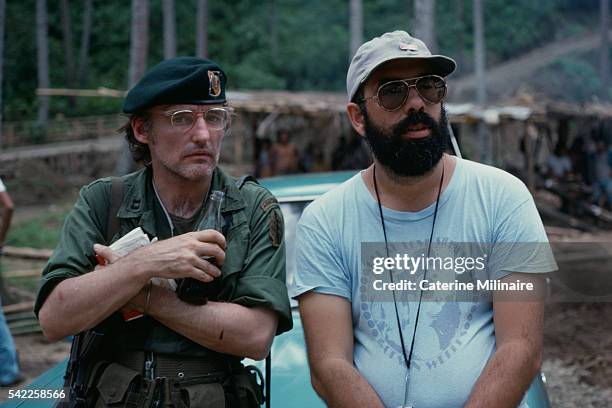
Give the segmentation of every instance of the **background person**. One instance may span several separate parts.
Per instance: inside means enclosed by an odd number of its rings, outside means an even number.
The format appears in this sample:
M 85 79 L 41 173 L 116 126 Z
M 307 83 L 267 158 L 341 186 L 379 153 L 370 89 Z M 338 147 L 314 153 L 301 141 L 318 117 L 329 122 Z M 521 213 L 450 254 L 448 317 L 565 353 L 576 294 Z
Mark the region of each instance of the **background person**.
M 297 173 L 299 170 L 300 159 L 298 150 L 296 145 L 290 141 L 290 137 L 288 132 L 282 129 L 278 134 L 277 141 L 272 146 L 270 150 L 272 159 L 273 173 L 275 175 L 280 175 Z

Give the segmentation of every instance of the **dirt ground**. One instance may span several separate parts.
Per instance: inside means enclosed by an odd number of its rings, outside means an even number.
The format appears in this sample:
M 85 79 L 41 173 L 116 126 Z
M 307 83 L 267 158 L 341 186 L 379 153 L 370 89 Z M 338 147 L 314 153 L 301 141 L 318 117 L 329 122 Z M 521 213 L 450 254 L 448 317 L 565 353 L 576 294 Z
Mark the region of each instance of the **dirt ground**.
M 596 407 L 607 408 L 612 406 L 612 303 L 558 303 L 547 305 L 545 318 L 543 371 L 547 379 L 547 388 L 553 407 Z

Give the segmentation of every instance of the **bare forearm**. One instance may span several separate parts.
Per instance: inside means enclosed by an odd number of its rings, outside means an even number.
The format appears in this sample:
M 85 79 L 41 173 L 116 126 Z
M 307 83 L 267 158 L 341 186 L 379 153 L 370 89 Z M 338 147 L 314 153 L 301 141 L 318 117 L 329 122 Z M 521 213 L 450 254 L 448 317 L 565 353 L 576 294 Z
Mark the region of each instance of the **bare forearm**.
M 10 226 L 13 214 L 13 208 L 11 207 L 5 207 L 2 214 L 2 220 L 0 226 L 0 245 L 3 245 L 5 241 L 8 230 Z
M 134 272 L 133 264 L 119 262 L 85 274 L 81 276 L 64 280 L 56 286 L 45 301 L 39 313 L 39 320 L 45 336 L 51 340 L 57 340 L 93 327 L 127 303 L 133 296 L 139 292 L 147 280 Z
M 345 360 L 337 358 L 331 358 L 315 363 L 311 363 L 312 377 L 313 386 L 319 395 L 326 403 L 330 407 L 336 408 L 351 407 L 383 408 L 384 406 L 380 399 L 372 387 L 358 371 L 354 366 Z
M 471 392 L 466 408 L 489 407 L 493 406 L 502 408 L 506 407 L 511 408 L 517 407 L 526 391 L 539 369 L 540 365 L 540 353 L 527 343 L 519 342 L 508 342 L 498 349 L 487 364 Z
M 205 305 L 200 306 L 187 304 L 179 299 L 175 293 L 163 288 L 152 286 L 148 314 L 164 325 L 197 343 L 218 352 L 251 358 L 258 360 L 265 358 L 269 351 L 276 330 L 277 316 L 275 312 L 264 308 L 248 308 L 234 303 L 216 302 L 209 302 Z M 139 296 L 139 307 L 143 308 L 143 296 Z

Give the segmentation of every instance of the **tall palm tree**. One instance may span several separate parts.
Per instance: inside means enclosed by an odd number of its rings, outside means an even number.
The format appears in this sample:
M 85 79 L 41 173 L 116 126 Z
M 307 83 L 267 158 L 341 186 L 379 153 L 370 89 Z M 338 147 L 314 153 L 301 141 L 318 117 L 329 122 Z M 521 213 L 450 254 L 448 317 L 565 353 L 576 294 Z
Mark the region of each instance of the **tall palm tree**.
M 128 88 L 130 89 L 135 85 L 145 72 L 147 64 L 149 37 L 148 39 L 149 29 L 149 0 L 132 0 L 131 32 L 130 47 L 130 58 L 128 74 Z M 120 156 L 116 168 L 116 174 L 121 175 L 127 174 L 134 169 L 134 165 L 127 141 L 123 140 Z
M 425 42 L 432 53 L 437 53 L 437 46 L 435 26 L 435 0 L 414 0 L 414 21 L 413 25 L 414 27 L 413 32 L 415 36 Z
M 128 84 L 129 88 L 135 85 L 146 70 L 148 53 L 149 39 L 149 0 L 132 0 L 131 32 L 130 47 L 130 56 Z
M 207 0 L 197 0 L 196 25 L 196 44 L 195 55 L 198 57 L 203 58 L 208 56 L 208 4 Z
M 349 61 L 353 57 L 355 53 L 363 41 L 363 7 L 362 0 L 350 0 L 350 13 L 349 17 L 350 31 L 350 50 Z
M 176 24 L 175 13 L 174 0 L 163 0 L 163 27 L 164 49 L 164 59 L 167 59 L 175 57 L 177 52 L 176 37 Z
M 91 35 L 93 19 L 93 0 L 85 0 L 84 5 L 84 11 L 82 23 L 81 45 L 79 57 L 79 64 L 77 76 L 80 87 L 83 87 L 86 81 L 90 46 Z
M 608 89 L 610 85 L 610 67 L 609 48 L 608 33 L 610 24 L 609 23 L 609 0 L 600 0 L 600 30 L 601 34 L 600 57 L 600 74 L 604 99 L 608 97 Z
M 4 34 L 6 2 L 5 0 L 0 0 L 0 147 L 2 144 L 2 108 L 3 104 L 2 95 L 3 71 L 4 55 Z
M 37 66 L 38 88 L 48 88 L 50 83 L 49 76 L 48 45 L 48 20 L 46 0 L 37 0 L 36 5 L 36 30 L 37 52 Z M 48 123 L 49 111 L 49 96 L 39 95 L 38 102 L 37 127 L 43 132 L 45 131 Z

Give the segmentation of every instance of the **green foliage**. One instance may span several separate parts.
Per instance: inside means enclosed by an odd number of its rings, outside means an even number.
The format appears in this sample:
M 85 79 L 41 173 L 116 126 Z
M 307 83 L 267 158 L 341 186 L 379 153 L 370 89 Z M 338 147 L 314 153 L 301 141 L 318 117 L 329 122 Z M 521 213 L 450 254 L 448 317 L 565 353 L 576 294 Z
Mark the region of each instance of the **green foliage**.
M 250 0 L 236 0 L 231 2 L 209 1 L 208 25 L 209 55 L 223 65 L 229 75 L 229 88 L 234 89 L 343 90 L 349 59 L 349 2 L 345 0 L 268 0 L 257 2 Z M 514 0 L 488 0 L 484 2 L 487 62 L 489 66 L 522 54 L 556 39 L 577 35 L 598 28 L 598 3 L 573 0 Z M 7 1 L 4 67 L 4 121 L 32 119 L 36 116 L 37 103 L 35 92 L 37 85 L 35 0 Z M 82 88 L 103 88 L 126 89 L 129 59 L 131 2 L 124 0 L 94 1 L 94 10 L 88 74 Z M 473 43 L 472 0 L 436 0 L 436 27 L 439 50 L 462 60 L 462 72 L 469 72 Z M 364 40 L 394 29 L 413 31 L 413 2 L 402 0 L 363 0 L 364 24 Z M 63 47 L 59 2 L 47 1 L 49 28 L 48 35 L 51 88 L 66 87 L 65 59 Z M 75 106 L 64 97 L 51 97 L 51 118 L 59 113 L 69 116 L 115 113 L 120 110 L 121 100 L 111 98 L 77 98 Z M 194 55 L 196 0 L 175 1 L 178 55 Z M 149 34 L 149 67 L 163 59 L 163 20 L 161 0 L 151 0 Z M 70 6 L 75 58 L 77 68 L 82 28 L 83 2 L 72 0 Z M 461 3 L 463 7 L 462 18 L 457 14 Z
M 55 248 L 59 241 L 60 230 L 69 211 L 69 207 L 63 206 L 51 210 L 44 214 L 25 221 L 14 224 L 9 231 L 7 239 L 8 244 L 15 246 L 22 246 L 36 248 Z
M 532 88 L 539 93 L 544 94 L 553 99 L 560 100 L 578 102 L 587 102 L 599 99 L 612 99 L 612 87 L 606 90 L 603 89 L 598 70 L 599 56 L 597 51 L 568 56 L 559 59 L 549 66 L 537 73 L 530 82 Z
M 393 0 L 384 0 L 375 2 L 364 2 L 364 41 L 389 31 L 402 30 L 412 33 L 413 29 L 412 5 L 411 2 Z
M 483 1 L 485 32 L 487 51 L 487 64 L 493 64 L 517 56 L 554 39 L 555 33 L 558 27 L 558 19 L 562 17 L 555 0 L 541 0 L 537 2 L 530 0 L 516 0 L 511 2 L 498 0 Z M 438 40 L 440 49 L 452 54 L 459 53 L 458 36 L 463 35 L 465 43 L 465 49 L 471 56 L 473 48 L 473 14 L 472 1 L 462 0 L 464 6 L 462 22 L 457 15 L 460 1 L 450 0 L 437 0 L 437 14 Z

